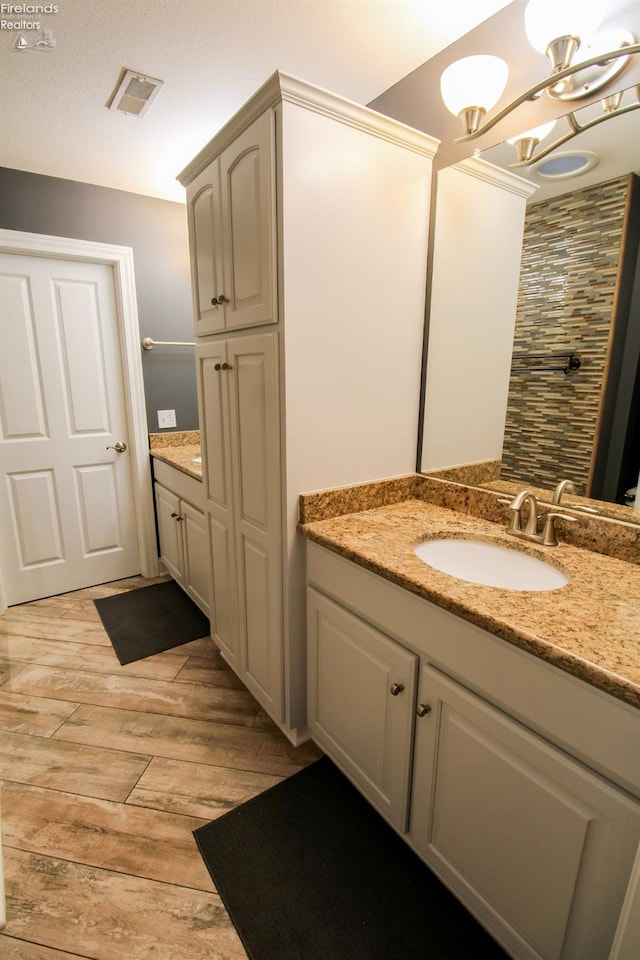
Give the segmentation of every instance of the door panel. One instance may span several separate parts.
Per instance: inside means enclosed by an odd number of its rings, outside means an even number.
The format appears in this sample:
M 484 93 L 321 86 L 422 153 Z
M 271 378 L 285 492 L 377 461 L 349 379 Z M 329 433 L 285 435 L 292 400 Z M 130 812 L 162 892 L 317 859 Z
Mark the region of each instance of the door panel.
M 640 805 L 621 791 L 434 668 L 423 665 L 418 699 L 432 708 L 417 722 L 410 838 L 429 865 L 500 938 L 519 957 L 540 960 L 581 960 L 585 957 L 608 957 L 640 834 Z
M 101 339 L 98 294 L 98 290 L 93 282 L 70 282 L 55 280 L 52 285 L 56 326 L 59 345 L 60 379 L 64 388 L 68 421 L 68 431 L 70 435 L 86 433 L 108 433 L 109 429 L 107 402 L 105 358 Z
M 121 524 L 116 482 L 114 464 L 104 464 L 95 466 L 77 467 L 75 473 L 77 492 L 77 501 L 80 517 L 84 557 L 102 551 L 117 549 L 121 539 Z
M 0 337 L 4 346 L 0 363 L 1 428 L 0 445 L 0 564 L 9 605 L 137 574 L 140 566 L 129 454 L 107 449 L 128 436 L 113 269 L 105 264 L 1 254 L 0 265 Z
M 258 335 L 232 338 L 227 341 L 228 368 L 223 375 L 228 384 L 233 463 L 234 487 L 238 500 L 235 511 L 237 541 L 239 545 L 237 576 L 241 586 L 240 627 L 244 642 L 244 681 L 277 722 L 283 717 L 282 688 L 282 643 L 281 546 L 280 469 L 277 332 Z
M 229 301 L 226 307 L 226 327 L 231 328 L 276 322 L 275 235 L 275 196 L 273 116 L 268 110 L 239 136 L 222 154 L 220 160 L 221 196 L 225 243 L 224 260 L 225 295 Z
M 195 321 L 196 337 L 212 333 L 223 328 L 225 319 L 225 307 L 211 304 L 223 291 L 223 276 L 221 260 L 221 214 L 219 206 L 219 161 L 216 160 L 202 175 L 203 184 L 191 202 L 190 209 L 190 218 L 192 263 L 196 312 Z
M 43 437 L 47 434 L 44 409 L 44 389 L 36 349 L 35 322 L 27 277 L 0 274 L 0 303 L 4 305 L 3 314 L 12 318 L 10 329 L 3 330 L 3 342 L 8 345 L 11 336 L 11 349 L 0 350 L 0 432 L 3 440 Z
M 224 652 L 229 662 L 237 669 L 240 661 L 240 642 L 238 620 L 238 589 L 236 573 L 235 534 L 233 508 L 231 439 L 229 426 L 228 371 L 222 371 L 222 364 L 227 361 L 226 341 L 216 341 L 197 347 L 196 353 L 198 398 L 201 421 L 201 443 L 203 455 L 203 481 L 205 485 L 205 501 L 208 517 L 212 567 L 212 583 L 209 600 L 212 636 Z
M 13 521 L 13 525 L 19 570 L 25 570 L 45 564 L 61 562 L 64 558 L 63 543 L 59 509 L 55 490 L 53 470 L 7 475 L 9 498 L 9 515 Z

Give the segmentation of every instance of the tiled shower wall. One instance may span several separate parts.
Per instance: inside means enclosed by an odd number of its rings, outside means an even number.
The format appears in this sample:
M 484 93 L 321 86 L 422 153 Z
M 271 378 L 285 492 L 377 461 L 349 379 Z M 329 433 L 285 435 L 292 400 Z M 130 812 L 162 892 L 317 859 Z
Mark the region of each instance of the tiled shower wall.
M 510 381 L 501 478 L 553 488 L 560 478 L 572 478 L 580 495 L 587 492 L 611 327 L 629 181 L 626 177 L 530 205 L 526 216 L 513 354 L 550 354 L 565 351 L 575 353 L 583 363 L 579 370 L 566 376 L 562 371 L 544 372 L 533 367 L 559 363 L 551 359 L 514 364 Z

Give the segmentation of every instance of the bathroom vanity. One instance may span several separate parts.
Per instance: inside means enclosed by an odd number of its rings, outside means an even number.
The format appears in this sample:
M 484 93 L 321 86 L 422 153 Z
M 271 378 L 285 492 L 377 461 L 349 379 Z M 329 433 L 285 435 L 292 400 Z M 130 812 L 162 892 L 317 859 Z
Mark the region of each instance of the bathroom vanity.
M 307 538 L 309 723 L 313 738 L 431 868 L 516 959 L 631 960 L 630 930 L 619 918 L 631 914 L 640 845 L 640 663 L 635 640 L 640 620 L 640 567 L 566 544 L 546 549 L 513 543 L 500 525 L 409 497 L 395 503 L 303 523 L 301 529 Z M 567 586 L 551 591 L 514 591 L 473 584 L 430 568 L 413 552 L 414 543 L 437 536 L 464 537 L 522 550 L 558 566 L 570 578 Z
M 152 436 L 151 454 L 153 459 L 154 493 L 160 556 L 166 570 L 206 615 L 210 616 L 210 584 L 211 570 L 207 529 L 203 507 L 204 500 L 198 431 Z

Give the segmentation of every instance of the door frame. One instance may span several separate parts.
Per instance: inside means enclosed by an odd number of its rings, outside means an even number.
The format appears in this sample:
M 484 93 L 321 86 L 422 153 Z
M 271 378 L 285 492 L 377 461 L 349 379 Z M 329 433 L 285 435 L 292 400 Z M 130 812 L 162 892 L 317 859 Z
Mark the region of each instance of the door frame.
M 129 247 L 84 240 L 0 229 L 0 253 L 107 264 L 113 272 L 128 431 L 128 444 L 131 455 L 132 483 L 140 568 L 143 577 L 155 577 L 159 574 L 147 422 L 136 295 L 133 250 Z M 6 595 L 0 570 L 0 616 L 7 611 Z

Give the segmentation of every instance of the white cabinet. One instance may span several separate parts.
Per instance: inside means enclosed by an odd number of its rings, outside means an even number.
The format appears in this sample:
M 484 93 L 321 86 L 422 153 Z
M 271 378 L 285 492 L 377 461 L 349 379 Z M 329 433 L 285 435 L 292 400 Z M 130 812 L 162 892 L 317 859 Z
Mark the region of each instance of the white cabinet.
M 240 677 L 277 722 L 283 721 L 282 682 L 282 616 L 279 592 L 282 559 L 279 472 L 280 454 L 277 332 L 215 340 L 196 348 L 203 459 L 205 504 L 208 512 L 212 548 L 214 621 L 212 635 Z
M 307 543 L 310 666 L 310 705 L 317 701 L 311 722 L 313 737 L 370 800 L 402 833 L 404 812 L 399 820 L 390 815 L 389 795 L 410 789 L 407 842 L 516 960 L 631 960 L 639 955 L 634 915 L 640 872 L 640 712 L 449 613 L 313 543 Z M 394 728 L 385 722 L 385 711 L 396 706 L 386 687 L 411 663 L 419 676 L 416 700 L 410 698 L 416 729 L 411 736 L 411 720 Z M 384 762 L 396 750 L 402 762 L 393 779 L 384 780 Z
M 329 753 L 378 809 L 400 832 L 406 829 L 408 806 L 408 788 L 412 747 L 413 719 L 418 658 L 368 624 L 313 589 L 308 590 L 308 666 L 309 672 L 308 721 L 312 736 L 316 743 Z
M 200 173 L 189 188 L 188 208 L 196 337 L 230 329 L 277 322 L 275 259 L 275 192 L 273 115 L 266 113 L 255 121 Z
M 209 599 L 210 593 L 211 567 L 208 532 L 204 511 L 189 500 L 202 500 L 201 483 L 167 464 L 155 460 L 154 473 L 156 481 L 154 485 L 158 531 L 161 558 L 167 570 L 206 615 L 210 615 Z
M 640 808 L 637 802 L 427 663 L 421 673 L 419 704 L 430 708 L 417 724 L 410 835 L 413 845 L 431 867 L 498 936 L 514 956 L 548 960 L 607 959 L 640 836 Z
M 431 165 L 438 142 L 391 119 L 277 72 L 181 173 L 189 210 L 205 505 L 213 556 L 213 632 L 223 654 L 294 744 L 307 737 L 304 549 L 297 532 L 299 493 L 414 472 L 423 335 Z

